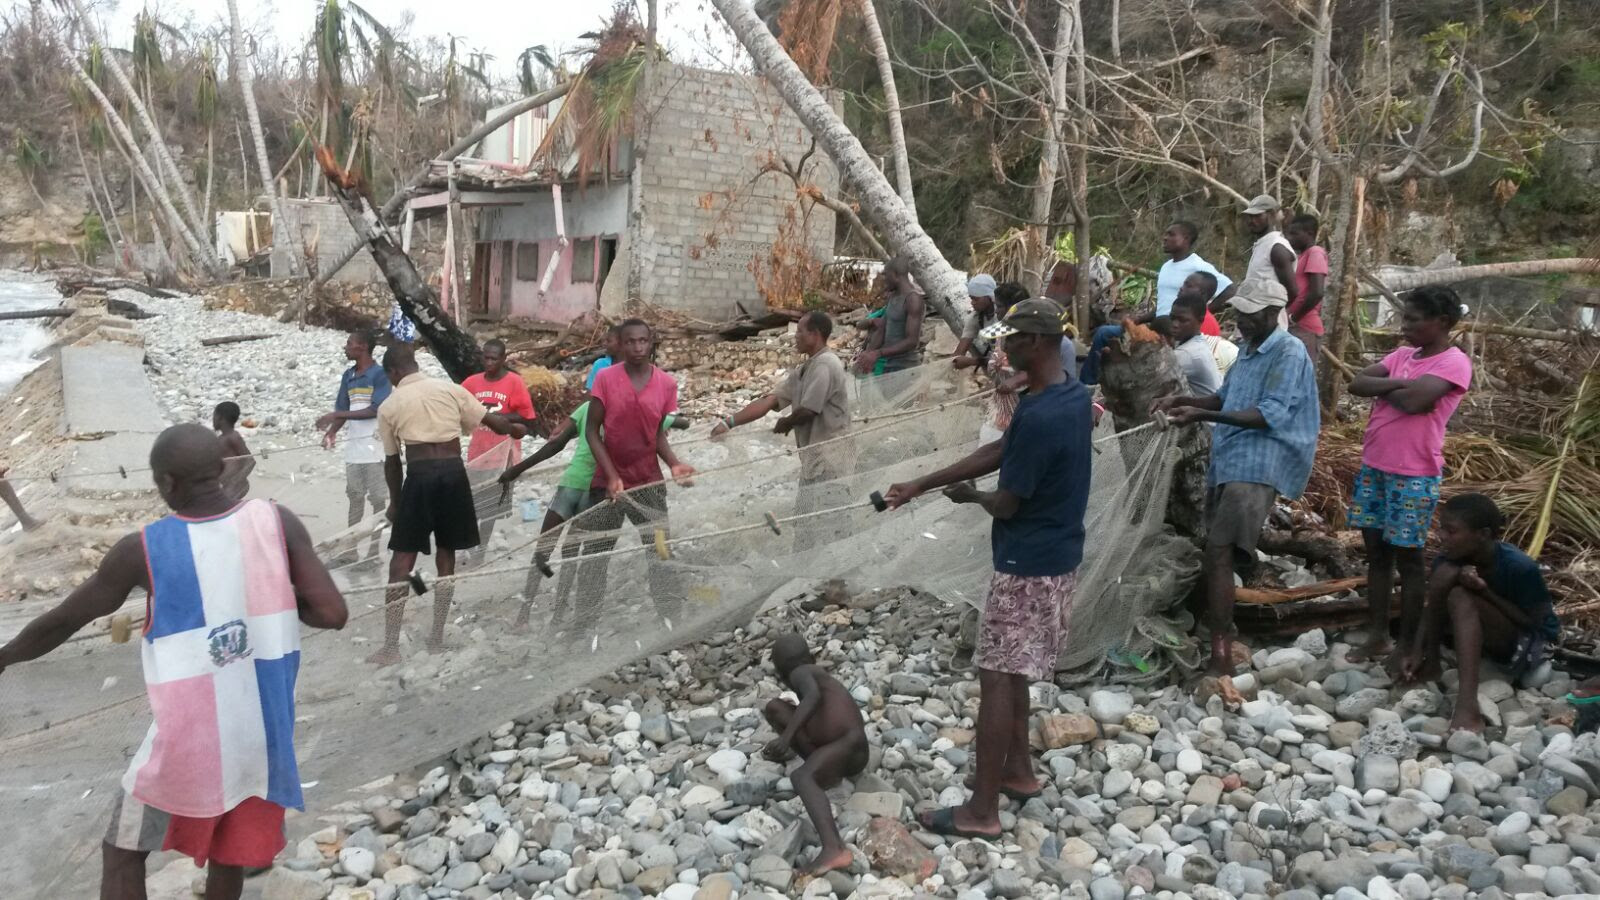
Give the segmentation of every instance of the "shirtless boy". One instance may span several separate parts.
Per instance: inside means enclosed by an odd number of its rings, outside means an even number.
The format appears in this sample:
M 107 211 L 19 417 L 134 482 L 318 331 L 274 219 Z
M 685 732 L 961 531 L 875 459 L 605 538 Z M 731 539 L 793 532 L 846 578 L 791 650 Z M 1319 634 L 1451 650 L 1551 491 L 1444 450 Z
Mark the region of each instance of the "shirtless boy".
M 215 407 L 212 420 L 213 430 L 217 432 L 223 449 L 224 459 L 224 471 L 221 479 L 224 491 L 233 501 L 242 500 L 249 492 L 248 477 L 255 467 L 255 460 L 236 427 L 241 415 L 241 410 L 237 403 L 225 401 Z
M 780 735 L 764 749 L 768 758 L 781 762 L 797 752 L 805 761 L 790 777 L 821 839 L 822 847 L 807 872 L 815 876 L 851 865 L 852 853 L 841 837 L 825 791 L 846 778 L 859 774 L 866 767 L 870 752 L 858 704 L 843 686 L 818 665 L 801 637 L 791 633 L 778 636 L 771 651 L 771 659 L 781 678 L 798 695 L 798 705 L 775 698 L 763 710 L 767 721 Z

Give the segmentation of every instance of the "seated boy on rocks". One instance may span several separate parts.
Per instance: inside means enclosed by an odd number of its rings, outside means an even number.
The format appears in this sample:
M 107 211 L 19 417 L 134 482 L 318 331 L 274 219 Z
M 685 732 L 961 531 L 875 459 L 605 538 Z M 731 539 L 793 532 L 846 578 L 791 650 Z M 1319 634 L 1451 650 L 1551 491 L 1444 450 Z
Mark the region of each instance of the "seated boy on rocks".
M 842 840 L 825 790 L 863 771 L 869 760 L 869 747 L 859 706 L 843 685 L 818 666 L 801 636 L 791 633 L 778 636 L 770 652 L 773 663 L 783 681 L 797 694 L 798 705 L 776 697 L 763 710 L 767 721 L 779 734 L 764 750 L 769 759 L 784 761 L 797 751 L 805 762 L 789 776 L 821 840 L 822 847 L 807 872 L 815 877 L 834 869 L 845 869 L 852 861 L 852 852 Z

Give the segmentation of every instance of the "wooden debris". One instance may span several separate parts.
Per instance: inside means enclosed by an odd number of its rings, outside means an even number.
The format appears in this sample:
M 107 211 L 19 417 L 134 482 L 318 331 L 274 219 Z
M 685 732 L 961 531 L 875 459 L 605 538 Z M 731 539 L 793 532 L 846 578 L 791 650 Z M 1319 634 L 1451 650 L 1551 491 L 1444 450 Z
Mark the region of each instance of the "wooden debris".
M 245 334 L 202 339 L 199 344 L 208 347 L 265 339 L 277 336 L 272 334 Z
M 14 320 L 56 318 L 63 318 L 73 315 L 76 310 L 69 308 L 53 308 L 49 309 L 21 310 L 0 312 L 0 320 Z
M 1273 589 L 1238 588 L 1236 592 L 1236 598 L 1239 603 L 1262 605 L 1274 605 L 1292 601 L 1321 597 L 1364 587 L 1367 581 L 1365 575 L 1319 582 L 1295 588 Z

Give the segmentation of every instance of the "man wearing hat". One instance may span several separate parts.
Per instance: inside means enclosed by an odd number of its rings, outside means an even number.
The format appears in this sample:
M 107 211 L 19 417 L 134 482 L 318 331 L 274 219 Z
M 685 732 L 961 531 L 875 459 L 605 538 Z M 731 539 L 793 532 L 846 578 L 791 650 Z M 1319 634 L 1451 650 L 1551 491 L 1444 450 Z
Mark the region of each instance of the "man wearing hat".
M 965 323 L 951 363 L 957 368 L 967 368 L 983 365 L 991 342 L 980 338 L 980 331 L 1006 311 L 996 308 L 996 294 L 997 284 L 992 275 L 978 274 L 968 280 L 968 290 L 972 311 Z
M 919 819 L 923 827 L 937 834 L 997 838 L 1001 830 L 997 806 L 1001 792 L 1021 803 L 1043 791 L 1031 765 L 1028 718 L 1030 681 L 1051 679 L 1070 618 L 1073 587 L 1085 540 L 1084 521 L 1090 489 L 1092 413 L 1088 390 L 1061 365 L 1064 310 L 1052 301 L 1032 298 L 1016 304 L 1002 320 L 984 329 L 984 337 L 1001 341 L 1013 367 L 1027 375 L 1027 386 L 1003 436 L 949 467 L 888 489 L 884 499 L 896 508 L 928 490 L 941 487 L 952 502 L 978 504 L 993 517 L 991 540 L 994 573 L 984 607 L 974 660 L 980 671 L 981 696 L 975 773 L 971 798 L 963 805 L 930 811 Z M 999 470 L 994 490 L 980 490 L 972 481 Z
M 1245 281 L 1256 279 L 1275 280 L 1285 289 L 1288 303 L 1293 303 L 1298 295 L 1295 274 L 1296 253 L 1277 225 L 1280 208 L 1278 201 L 1268 193 L 1254 197 L 1242 212 L 1243 220 L 1247 232 L 1255 238 L 1245 275 Z M 1221 310 L 1223 297 L 1212 303 L 1212 310 Z M 1286 313 L 1279 325 L 1287 329 Z
M 1303 493 L 1312 465 L 1321 421 L 1313 367 L 1303 344 L 1279 326 L 1279 316 L 1287 302 L 1286 290 L 1271 277 L 1246 280 L 1230 300 L 1244 342 L 1240 354 L 1227 373 L 1219 393 L 1206 397 L 1163 397 L 1153 404 L 1176 423 L 1215 422 L 1209 471 L 1206 550 L 1208 622 L 1212 637 L 1212 672 L 1232 675 L 1232 634 L 1236 568 L 1244 579 L 1253 573 L 1257 540 L 1278 494 L 1293 501 Z

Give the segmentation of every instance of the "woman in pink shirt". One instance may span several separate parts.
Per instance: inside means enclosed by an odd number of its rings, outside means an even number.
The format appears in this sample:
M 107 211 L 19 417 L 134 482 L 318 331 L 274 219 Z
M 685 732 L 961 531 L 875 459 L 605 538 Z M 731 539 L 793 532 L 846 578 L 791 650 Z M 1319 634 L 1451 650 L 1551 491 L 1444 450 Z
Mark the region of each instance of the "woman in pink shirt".
M 1399 647 L 1411 647 L 1420 623 L 1426 588 L 1423 549 L 1438 500 L 1444 461 L 1442 451 L 1446 425 L 1471 384 L 1472 366 L 1466 354 L 1449 343 L 1450 332 L 1461 316 L 1460 298 L 1448 287 L 1434 286 L 1415 289 L 1406 297 L 1401 330 L 1406 344 L 1358 374 L 1349 387 L 1351 395 L 1374 398 L 1363 447 L 1362 468 L 1356 479 L 1348 521 L 1362 530 L 1369 565 L 1368 598 L 1371 618 L 1368 644 L 1350 655 L 1353 662 L 1392 654 L 1389 624 L 1394 571 L 1399 570 L 1402 600 Z M 1399 661 L 1391 655 L 1388 661 L 1392 669 Z
M 1315 243 L 1320 226 L 1317 217 L 1302 213 L 1293 218 L 1285 228 L 1284 235 L 1297 255 L 1295 267 L 1296 297 L 1287 310 L 1289 321 L 1289 333 L 1303 343 L 1311 359 L 1314 369 L 1317 365 L 1324 328 L 1320 315 L 1320 308 L 1330 267 L 1326 251 Z

